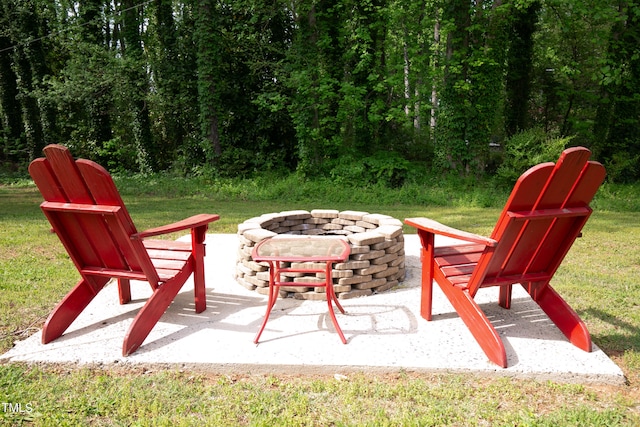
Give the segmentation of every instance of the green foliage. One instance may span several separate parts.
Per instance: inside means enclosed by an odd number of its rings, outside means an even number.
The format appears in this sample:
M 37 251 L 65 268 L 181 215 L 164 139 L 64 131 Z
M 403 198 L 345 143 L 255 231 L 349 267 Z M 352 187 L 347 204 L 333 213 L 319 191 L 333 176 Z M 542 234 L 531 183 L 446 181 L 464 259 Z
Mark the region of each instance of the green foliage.
M 479 10 L 475 10 L 475 6 L 467 1 L 457 0 L 448 3 L 443 15 L 448 43 L 448 51 L 445 58 L 446 68 L 441 94 L 435 145 L 436 163 L 437 168 L 454 171 L 461 175 L 480 176 L 484 174 L 486 166 L 489 161 L 489 145 L 493 136 L 501 134 L 504 97 L 504 79 L 506 64 L 504 45 L 508 45 L 505 28 L 509 18 L 504 7 L 497 7 L 487 10 L 478 4 Z
M 603 99 L 597 83 L 600 78 L 603 58 L 606 58 L 607 38 L 613 34 L 612 24 L 617 21 L 615 8 L 607 0 L 580 1 L 546 0 L 540 10 L 537 30 L 534 34 L 533 71 L 532 89 L 529 101 L 529 118 L 531 127 L 541 127 L 550 132 L 555 132 L 561 136 L 576 135 L 576 140 L 592 148 L 593 135 L 602 127 L 594 122 L 599 99 Z
M 521 8 L 516 7 L 509 32 L 510 40 L 507 61 L 506 88 L 505 101 L 508 106 L 505 110 L 505 128 L 507 136 L 512 136 L 520 130 L 527 129 L 529 120 L 528 110 L 532 78 L 534 42 L 533 38 L 538 18 L 538 12 L 541 7 L 541 2 L 536 0 Z
M 535 128 L 518 133 L 503 142 L 503 160 L 497 171 L 497 177 L 500 182 L 506 186 L 512 186 L 521 174 L 531 167 L 544 162 L 555 162 L 561 153 L 568 145 L 573 137 L 561 138 L 555 138 L 550 136 L 540 128 Z
M 503 2 L 366 0 L 294 1 L 233 0 L 125 2 L 117 5 L 96 0 L 76 1 L 7 0 L 0 5 L 0 162 L 23 169 L 45 144 L 55 142 L 73 146 L 75 154 L 90 157 L 112 168 L 147 172 L 176 168 L 176 173 L 189 174 L 191 170 L 221 175 L 249 176 L 259 171 L 296 170 L 306 176 L 336 174 L 342 158 L 367 159 L 360 167 L 368 182 L 381 181 L 397 187 L 404 178 L 374 157 L 379 152 L 392 152 L 409 161 L 428 161 L 436 173 L 451 171 L 462 176 L 484 177 L 495 170 L 489 143 L 534 126 L 563 137 L 574 134 L 578 143 L 589 146 L 610 171 L 610 180 L 633 181 L 638 180 L 640 88 L 639 13 L 636 7 L 613 7 L 606 0 L 522 0 Z
M 206 154 L 199 164 L 209 163 L 222 174 L 243 176 L 261 169 L 277 170 L 287 166 L 294 170 L 298 161 L 295 155 L 294 127 L 288 114 L 287 107 L 289 96 L 282 65 L 290 35 L 291 18 L 277 1 L 272 4 L 250 0 L 234 2 L 233 8 L 216 2 L 205 2 L 198 4 L 202 11 L 196 14 L 196 30 L 193 37 L 198 45 L 198 96 L 201 149 Z
M 102 165 L 111 171 L 123 173 L 137 169 L 136 160 L 137 150 L 131 145 L 123 143 L 120 137 L 117 137 L 104 142 L 98 146 L 91 147 L 94 149 L 97 156 Z M 70 150 L 76 153 L 74 144 L 69 144 Z M 84 147 L 86 149 L 90 147 Z
M 339 184 L 343 184 L 348 183 L 353 186 L 376 185 L 381 185 L 391 188 L 398 188 L 402 186 L 407 178 L 410 167 L 410 163 L 395 152 L 379 152 L 372 156 L 361 158 L 356 158 L 345 156 L 340 158 L 330 172 L 330 175 L 333 181 Z
M 637 177 L 640 176 L 640 153 L 623 152 L 613 153 L 610 159 L 604 163 L 607 170 L 607 175 L 610 180 L 614 182 L 624 182 L 628 183 L 632 182 L 636 182 Z
M 609 179 L 621 182 L 632 182 L 640 179 L 640 169 L 638 165 L 640 158 L 640 80 L 640 48 L 638 44 L 638 38 L 640 34 L 640 9 L 635 3 L 627 7 L 619 8 L 613 17 L 606 54 L 601 60 L 601 68 L 598 76 L 601 92 L 597 103 L 598 109 L 594 126 L 594 147 L 599 159 L 604 163 L 609 173 Z

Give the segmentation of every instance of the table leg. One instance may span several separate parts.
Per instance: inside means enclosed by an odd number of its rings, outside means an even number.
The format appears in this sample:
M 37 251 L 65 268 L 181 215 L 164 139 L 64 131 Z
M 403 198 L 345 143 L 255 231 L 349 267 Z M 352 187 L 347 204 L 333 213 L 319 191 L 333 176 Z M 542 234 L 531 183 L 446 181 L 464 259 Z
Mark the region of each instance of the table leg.
M 275 266 L 273 262 L 269 261 L 270 280 L 269 285 L 268 302 L 264 320 L 259 330 L 254 339 L 254 343 L 257 344 L 262 333 L 266 325 L 270 315 L 270 313 L 277 299 L 278 291 L 278 286 L 275 285 L 276 281 L 277 275 L 279 276 L 279 262 L 276 262 Z
M 343 344 L 347 344 L 347 341 L 337 321 L 333 307 L 333 303 L 337 304 L 336 305 L 344 315 L 345 311 L 338 301 L 333 288 L 332 275 L 332 263 L 327 261 L 326 266 L 325 275 L 326 297 L 328 308 L 329 314 L 331 318 L 333 324 Z
M 270 277 L 267 308 L 263 322 L 259 330 L 254 339 L 254 344 L 258 343 L 261 335 L 266 326 L 271 312 L 277 299 L 279 286 L 275 283 L 280 281 L 280 265 L 279 261 L 273 262 L 269 261 Z M 334 303 L 342 313 L 346 312 L 339 302 L 334 292 L 332 278 L 332 262 L 326 262 L 325 277 L 326 296 L 329 314 L 333 324 L 343 344 L 347 344 L 347 341 L 337 321 L 333 307 Z

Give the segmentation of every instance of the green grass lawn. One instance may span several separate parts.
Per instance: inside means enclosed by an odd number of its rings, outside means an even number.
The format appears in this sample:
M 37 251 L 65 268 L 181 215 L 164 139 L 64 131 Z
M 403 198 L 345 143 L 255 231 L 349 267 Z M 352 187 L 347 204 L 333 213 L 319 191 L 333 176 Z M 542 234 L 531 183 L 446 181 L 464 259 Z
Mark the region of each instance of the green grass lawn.
M 402 372 L 384 375 L 358 374 L 340 377 L 298 374 L 286 376 L 250 375 L 227 376 L 152 367 L 125 370 L 114 367 L 34 366 L 18 364 L 0 364 L 0 425 L 322 425 L 478 425 L 531 426 L 640 425 L 640 220 L 640 186 L 614 186 L 606 184 L 593 202 L 595 212 L 554 278 L 554 286 L 587 323 L 595 344 L 606 352 L 622 368 L 628 379 L 628 386 L 590 386 L 505 378 L 487 378 L 456 374 L 421 375 Z M 379 187 L 340 189 L 327 182 L 309 182 L 293 177 L 280 179 L 222 180 L 123 177 L 116 181 L 140 231 L 201 212 L 219 213 L 222 219 L 211 226 L 211 233 L 235 233 L 237 224 L 262 213 L 315 208 L 350 209 L 389 214 L 397 218 L 428 216 L 461 229 L 488 235 L 508 194 L 496 187 L 461 183 L 409 185 L 395 191 Z M 47 314 L 78 279 L 77 272 L 38 207 L 42 197 L 28 181 L 19 184 L 0 187 L 0 353 L 40 329 Z

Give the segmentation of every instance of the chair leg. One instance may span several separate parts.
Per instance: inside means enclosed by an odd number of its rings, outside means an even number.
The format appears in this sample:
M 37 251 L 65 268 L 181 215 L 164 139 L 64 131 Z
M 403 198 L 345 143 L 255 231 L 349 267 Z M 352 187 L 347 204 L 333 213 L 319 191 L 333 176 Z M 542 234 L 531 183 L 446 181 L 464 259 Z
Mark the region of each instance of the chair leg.
M 119 296 L 120 304 L 128 304 L 131 300 L 131 293 L 130 280 L 122 278 L 118 280 L 118 284 Z
M 511 305 L 512 295 L 512 285 L 508 285 L 506 286 L 501 286 L 499 290 L 499 306 L 506 309 L 510 309 Z
M 133 353 L 144 341 L 150 332 L 175 298 L 178 293 L 191 273 L 190 268 L 185 268 L 172 279 L 166 282 L 158 287 L 135 317 L 125 337 L 123 344 L 123 356 L 127 356 Z
M 457 313 L 466 325 L 488 358 L 497 365 L 506 368 L 507 366 L 507 360 L 505 348 L 497 332 L 489 320 L 468 292 L 456 288 L 446 283 L 440 286 Z
M 196 264 L 194 266 L 194 288 L 195 310 L 196 313 L 201 313 L 206 310 L 206 290 L 204 274 L 204 267 L 201 261 L 199 264 L 196 260 Z
M 422 317 L 428 321 L 432 320 L 432 309 L 433 287 L 434 270 L 435 266 L 434 256 L 435 242 L 435 235 L 432 233 L 427 233 L 419 229 L 418 233 L 421 240 L 422 249 L 421 254 L 422 275 L 421 278 L 421 301 L 420 312 Z
M 202 313 L 206 308 L 206 290 L 204 270 L 204 266 L 205 246 L 204 241 L 206 237 L 207 226 L 199 227 L 191 230 L 193 261 L 193 270 L 195 309 L 196 313 Z
M 76 285 L 58 304 L 50 314 L 44 325 L 42 333 L 42 343 L 46 344 L 61 336 L 93 299 L 97 294 L 108 282 L 110 278 L 94 278 L 92 284 L 85 279 L 81 279 Z
M 587 352 L 592 352 L 592 342 L 587 327 L 578 315 L 550 285 L 546 284 L 537 285 L 533 284 L 525 288 L 541 308 L 573 345 Z
M 421 303 L 420 312 L 422 317 L 428 321 L 432 321 L 433 280 L 433 276 L 429 268 L 425 268 L 423 260 L 422 276 L 421 281 Z

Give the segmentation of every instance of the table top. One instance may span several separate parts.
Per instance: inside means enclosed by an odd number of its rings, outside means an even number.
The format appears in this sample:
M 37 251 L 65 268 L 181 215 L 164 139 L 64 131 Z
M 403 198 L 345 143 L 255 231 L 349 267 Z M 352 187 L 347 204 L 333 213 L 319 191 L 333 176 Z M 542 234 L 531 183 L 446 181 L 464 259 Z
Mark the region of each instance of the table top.
M 277 235 L 263 240 L 256 245 L 252 252 L 252 258 L 256 261 L 298 261 L 302 262 L 311 261 L 343 261 L 349 256 L 350 248 L 346 240 L 340 237 L 326 236 Z

